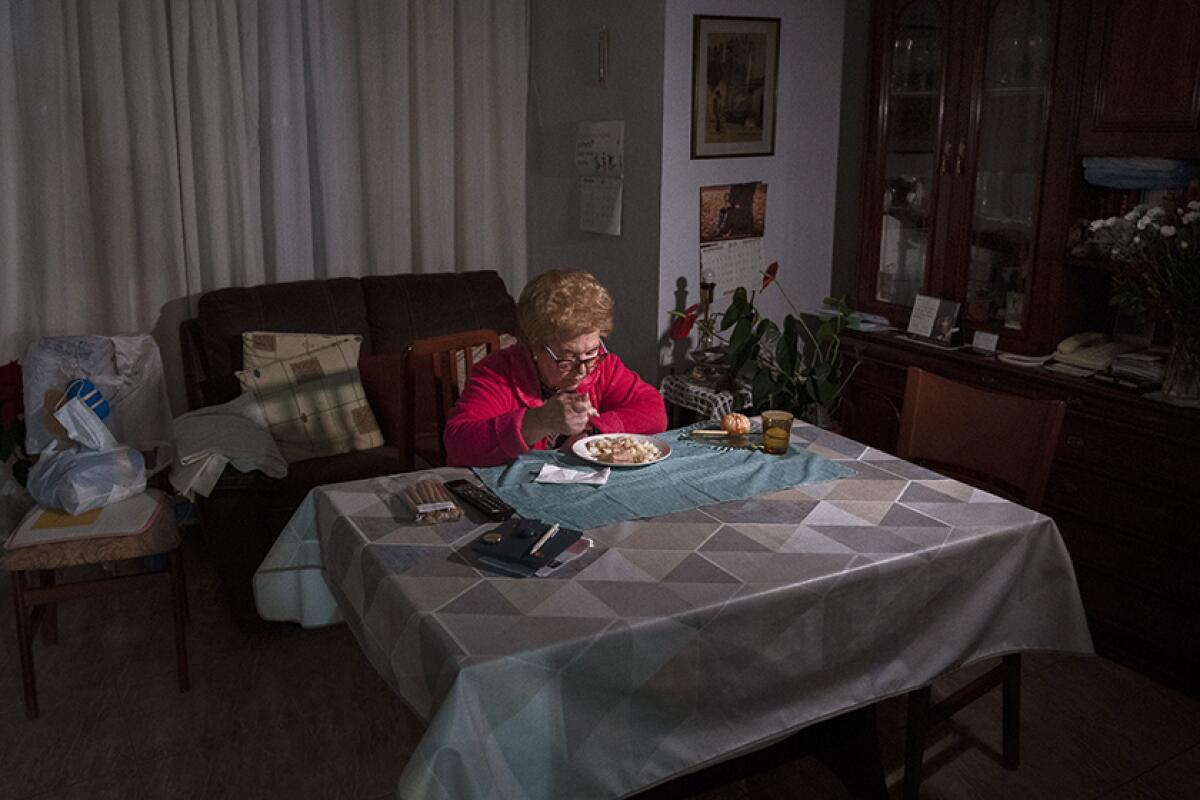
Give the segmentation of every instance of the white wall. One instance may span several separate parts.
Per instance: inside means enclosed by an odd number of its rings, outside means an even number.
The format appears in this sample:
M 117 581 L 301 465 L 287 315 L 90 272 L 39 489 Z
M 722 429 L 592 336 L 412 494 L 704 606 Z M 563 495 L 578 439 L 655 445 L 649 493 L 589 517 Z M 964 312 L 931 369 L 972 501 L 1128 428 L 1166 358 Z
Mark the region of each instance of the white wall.
M 687 347 L 673 347 L 666 335 L 669 310 L 695 302 L 699 269 L 699 187 L 706 185 L 762 180 L 769 184 L 765 247 L 767 262 L 779 260 L 781 283 L 799 307 L 815 307 L 829 291 L 834 241 L 844 26 L 847 0 L 532 0 L 533 48 L 528 136 L 528 240 L 530 277 L 558 265 L 590 268 L 615 294 L 617 329 L 609 342 L 623 359 L 650 381 L 658 378 L 659 366 L 685 354 Z M 780 17 L 781 21 L 775 156 L 690 160 L 693 14 Z M 579 189 L 572 158 L 577 123 L 612 119 L 626 122 L 623 233 L 618 238 L 578 230 Z M 596 76 L 597 40 L 601 25 L 610 31 L 610 75 L 607 87 L 599 87 Z M 759 308 L 776 319 L 788 309 L 778 291 L 770 289 Z M 688 296 L 676 298 L 678 280 L 686 280 Z
M 842 59 L 846 0 L 667 0 L 664 56 L 662 186 L 658 329 L 660 333 L 659 363 L 666 363 L 686 348 L 673 348 L 663 335 L 671 309 L 696 302 L 699 267 L 699 187 L 761 180 L 769 183 L 764 248 L 767 262 L 780 261 L 780 279 L 789 296 L 801 308 L 815 308 L 829 291 L 835 225 Z M 690 160 L 693 19 L 695 14 L 779 17 L 781 21 L 775 152 L 774 156 Z M 761 312 L 780 320 L 788 307 L 777 289 L 770 288 L 759 305 Z M 679 278 L 687 280 L 687 298 L 676 298 Z
M 527 185 L 529 277 L 562 265 L 592 270 L 614 296 L 616 329 L 608 342 L 627 364 L 652 381 L 656 370 L 654 343 L 658 335 L 659 233 L 662 140 L 663 0 L 532 0 L 533 46 L 527 162 Z M 576 131 L 580 121 L 625 120 L 625 172 L 622 234 L 617 238 L 579 230 L 579 180 L 573 161 Z M 606 87 L 597 84 L 598 37 L 602 26 L 609 30 L 609 79 Z

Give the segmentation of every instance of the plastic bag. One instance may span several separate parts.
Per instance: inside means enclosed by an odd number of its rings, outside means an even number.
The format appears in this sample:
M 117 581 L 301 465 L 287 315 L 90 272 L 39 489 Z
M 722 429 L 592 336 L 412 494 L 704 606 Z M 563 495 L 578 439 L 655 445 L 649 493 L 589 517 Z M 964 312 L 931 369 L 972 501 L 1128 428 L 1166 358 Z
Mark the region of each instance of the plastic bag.
M 111 504 L 143 492 L 145 488 L 145 466 L 143 456 L 138 450 L 128 447 L 120 447 L 102 452 L 83 450 L 75 446 L 54 442 L 44 450 L 30 472 L 27 488 L 38 504 L 44 507 L 61 509 L 73 515 Z
M 52 414 L 72 441 L 53 440 L 41 452 L 29 475 L 27 490 L 40 505 L 49 508 L 59 508 L 74 516 L 143 493 L 146 483 L 145 461 L 141 452 L 134 448 L 117 446 L 117 441 L 103 422 L 81 397 L 75 396 Z
M 110 407 L 111 412 L 105 421 L 117 440 L 142 451 L 155 454 L 154 467 L 160 469 L 168 467 L 173 457 L 172 443 L 174 439 L 161 355 L 154 339 L 145 333 L 107 336 L 89 335 L 45 338 L 32 344 L 23 359 L 24 393 L 26 424 L 26 453 L 40 453 L 55 436 L 45 427 L 43 414 L 46 390 L 62 389 L 77 377 L 89 379 Z

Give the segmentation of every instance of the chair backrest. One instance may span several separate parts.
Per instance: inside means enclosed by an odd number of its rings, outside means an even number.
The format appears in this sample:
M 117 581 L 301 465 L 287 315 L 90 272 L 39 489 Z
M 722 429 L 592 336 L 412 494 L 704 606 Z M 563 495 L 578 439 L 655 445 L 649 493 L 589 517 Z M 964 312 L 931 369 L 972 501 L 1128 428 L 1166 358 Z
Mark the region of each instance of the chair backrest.
M 898 443 L 898 456 L 1032 508 L 1040 508 L 1065 412 L 1065 403 L 1057 400 L 1039 400 L 975 388 L 910 366 L 908 372 Z
M 422 452 L 422 456 L 437 466 L 445 465 L 446 455 L 443 435 L 449 411 L 461 394 L 475 365 L 487 355 L 499 349 L 499 335 L 493 329 L 479 329 L 460 333 L 417 340 L 405 352 L 405 406 L 407 417 L 405 428 L 406 441 L 402 455 L 407 469 L 414 469 L 418 445 L 417 400 L 419 392 L 432 395 L 435 423 L 436 445 L 428 452 Z M 430 426 L 424 425 L 423 430 L 429 430 Z

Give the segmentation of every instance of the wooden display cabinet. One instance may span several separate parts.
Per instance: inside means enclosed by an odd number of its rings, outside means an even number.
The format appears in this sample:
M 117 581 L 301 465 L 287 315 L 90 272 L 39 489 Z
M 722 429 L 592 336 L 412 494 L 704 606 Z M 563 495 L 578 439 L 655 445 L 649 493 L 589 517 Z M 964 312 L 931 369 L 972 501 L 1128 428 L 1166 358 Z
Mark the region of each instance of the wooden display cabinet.
M 1088 20 L 1088 51 L 1079 136 L 1079 150 L 1086 155 L 1155 155 L 1171 158 L 1191 159 L 1200 157 L 1200 3 L 1153 0 L 1094 0 Z
M 1083 183 L 1083 156 L 1200 157 L 1200 3 L 1160 3 L 1155 0 L 887 0 L 873 5 L 871 77 L 863 184 L 863 233 L 856 285 L 857 309 L 885 315 L 896 327 L 905 328 L 917 292 L 960 302 L 965 336 L 981 329 L 999 333 L 1001 351 L 1045 354 L 1070 333 L 1107 328 L 1112 266 L 1072 256 L 1071 233 L 1103 203 L 1105 192 Z M 1200 694 L 1200 626 L 1194 611 L 1200 601 L 1200 457 L 1200 410 L 1176 408 L 1096 382 L 918 345 L 892 335 L 849 333 L 844 347 L 861 360 L 842 405 L 841 423 L 848 436 L 894 453 L 908 365 L 968 383 L 1020 395 L 1063 399 L 1069 406 L 1043 509 L 1055 519 L 1070 550 L 1098 650 L 1193 694 Z
M 1064 244 L 1072 223 L 1069 199 L 1074 140 L 1072 96 L 1082 79 L 1083 45 L 1081 37 L 1059 34 L 1080 23 L 1080 8 L 1052 0 L 998 0 L 986 3 L 914 0 L 879 4 L 873 27 L 871 114 L 863 192 L 865 224 L 857 290 L 858 308 L 887 316 L 895 325 L 904 326 L 918 292 L 961 302 L 963 328 L 998 332 L 1006 349 L 1032 353 L 1063 337 L 1072 319 L 1040 311 L 1057 303 L 1066 288 L 1061 268 Z

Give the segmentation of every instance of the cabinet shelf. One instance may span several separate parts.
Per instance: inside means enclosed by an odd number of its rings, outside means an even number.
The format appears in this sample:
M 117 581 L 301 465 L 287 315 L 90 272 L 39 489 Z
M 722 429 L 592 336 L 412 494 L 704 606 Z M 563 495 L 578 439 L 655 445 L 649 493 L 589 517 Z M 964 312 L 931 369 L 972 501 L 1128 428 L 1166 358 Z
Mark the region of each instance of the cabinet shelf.
M 974 219 L 978 227 L 983 230 L 1016 230 L 1029 231 L 1033 228 L 1031 220 L 1009 217 L 984 215 L 976 213 Z
M 996 86 L 994 87 L 985 87 L 984 91 L 989 94 L 993 95 L 1010 96 L 1044 96 L 1046 92 L 1045 86 Z

